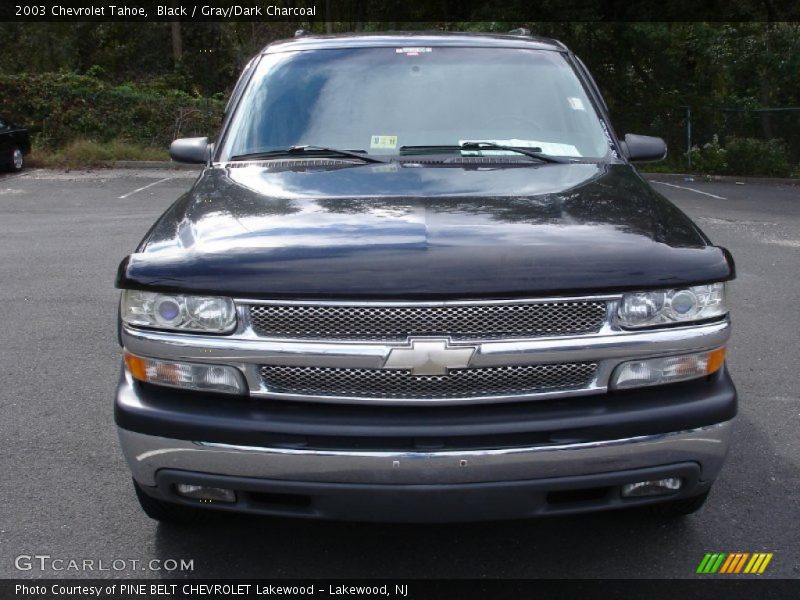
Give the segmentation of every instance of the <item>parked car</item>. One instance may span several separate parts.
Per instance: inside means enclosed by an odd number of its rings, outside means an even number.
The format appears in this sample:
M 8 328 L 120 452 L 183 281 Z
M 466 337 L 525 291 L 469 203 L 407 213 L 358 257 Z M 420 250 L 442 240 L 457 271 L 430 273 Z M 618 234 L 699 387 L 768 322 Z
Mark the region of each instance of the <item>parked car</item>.
M 20 171 L 24 167 L 25 161 L 25 156 L 29 153 L 31 148 L 28 130 L 12 123 L 3 117 L 0 117 L 0 166 L 12 171 Z
M 724 283 L 734 278 L 733 258 L 644 180 L 632 163 L 666 156 L 661 138 L 616 134 L 599 91 L 583 64 L 563 43 L 521 35 L 410 34 L 303 37 L 272 44 L 247 65 L 233 94 L 216 144 L 206 138 L 178 139 L 171 146 L 172 159 L 206 165 L 195 184 L 163 214 L 119 268 L 116 284 L 121 290 L 119 336 L 124 355 L 114 407 L 120 439 L 142 509 L 154 519 L 193 521 L 212 510 L 301 517 L 390 521 L 456 521 L 516 518 L 643 506 L 664 515 L 684 515 L 700 509 L 724 462 L 738 399 L 724 359 L 730 328 Z

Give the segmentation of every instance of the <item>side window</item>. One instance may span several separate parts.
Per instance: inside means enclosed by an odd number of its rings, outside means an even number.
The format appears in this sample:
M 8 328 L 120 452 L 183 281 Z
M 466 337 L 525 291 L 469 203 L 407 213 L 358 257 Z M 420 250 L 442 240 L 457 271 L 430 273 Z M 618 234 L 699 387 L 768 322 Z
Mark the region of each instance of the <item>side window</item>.
M 579 57 L 575 56 L 576 59 L 580 66 L 583 73 L 590 83 L 595 89 L 605 111 L 608 112 L 608 108 L 606 104 L 605 100 L 596 83 L 593 76 Z
M 4 120 L 2 119 L 0 119 L 0 130 L 4 130 L 8 128 L 8 126 Z
M 235 101 L 242 91 L 243 87 L 248 81 L 252 70 L 255 65 L 257 57 L 252 57 L 245 66 L 231 93 L 230 97 L 229 97 L 224 110 L 226 115 L 231 107 L 231 103 Z

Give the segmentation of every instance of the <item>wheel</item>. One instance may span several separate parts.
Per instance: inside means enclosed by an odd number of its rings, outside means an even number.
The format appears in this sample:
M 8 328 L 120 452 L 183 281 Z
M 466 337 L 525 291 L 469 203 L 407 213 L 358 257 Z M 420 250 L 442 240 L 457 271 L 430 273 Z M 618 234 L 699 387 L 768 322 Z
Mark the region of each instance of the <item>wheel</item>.
M 640 510 L 654 517 L 667 518 L 676 518 L 689 515 L 697 511 L 703 506 L 707 499 L 710 492 L 708 491 L 700 495 L 687 498 L 683 498 L 640 507 Z
M 209 511 L 179 504 L 163 501 L 152 497 L 142 490 L 141 486 L 134 480 L 133 482 L 136 495 L 140 505 L 145 514 L 149 517 L 160 522 L 174 524 L 199 524 L 209 519 Z
M 18 172 L 22 170 L 24 166 L 24 155 L 22 151 L 19 147 L 15 146 L 11 149 L 9 157 L 8 168 L 13 172 Z

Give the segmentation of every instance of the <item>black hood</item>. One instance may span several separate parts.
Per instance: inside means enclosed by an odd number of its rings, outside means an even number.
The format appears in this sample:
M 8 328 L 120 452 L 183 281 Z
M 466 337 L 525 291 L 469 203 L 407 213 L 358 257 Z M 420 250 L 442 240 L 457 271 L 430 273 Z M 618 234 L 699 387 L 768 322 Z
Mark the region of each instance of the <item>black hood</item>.
M 224 168 L 207 168 L 193 187 L 160 218 L 135 252 L 120 265 L 118 287 L 219 294 L 256 298 L 353 298 L 518 297 L 654 288 L 732 279 L 734 265 L 726 250 L 714 246 L 684 214 L 658 194 L 629 165 L 557 164 L 498 167 L 390 164 L 334 167 L 327 161 L 275 161 Z

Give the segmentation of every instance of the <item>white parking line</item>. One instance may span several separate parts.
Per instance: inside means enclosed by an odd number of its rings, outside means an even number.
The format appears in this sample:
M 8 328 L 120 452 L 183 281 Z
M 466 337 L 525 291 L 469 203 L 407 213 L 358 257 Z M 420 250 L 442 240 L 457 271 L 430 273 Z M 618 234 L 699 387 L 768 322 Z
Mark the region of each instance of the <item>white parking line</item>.
M 144 190 L 154 186 L 158 184 L 172 179 L 172 177 L 167 177 L 149 184 L 134 190 L 126 194 L 119 196 L 119 199 L 124 199 Z
M 673 184 L 668 183 L 660 181 L 653 180 L 652 183 L 656 183 L 676 188 L 690 191 L 712 197 L 716 199 L 721 199 L 725 200 L 727 198 L 692 188 Z

